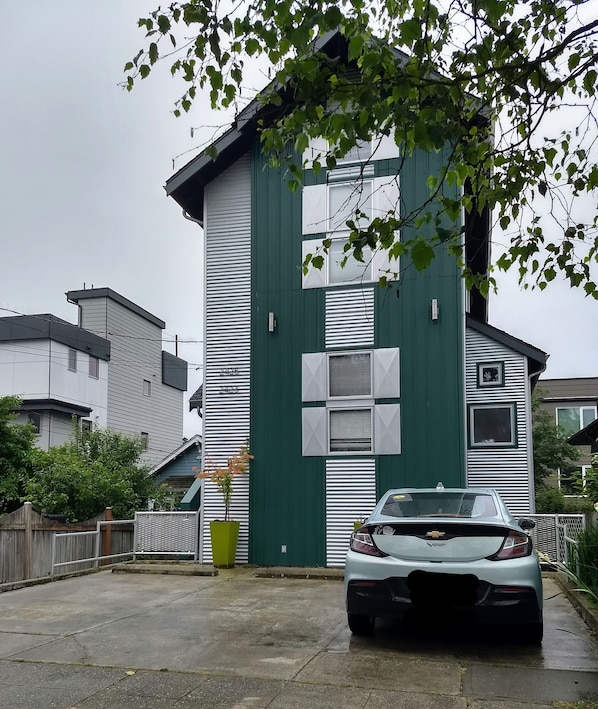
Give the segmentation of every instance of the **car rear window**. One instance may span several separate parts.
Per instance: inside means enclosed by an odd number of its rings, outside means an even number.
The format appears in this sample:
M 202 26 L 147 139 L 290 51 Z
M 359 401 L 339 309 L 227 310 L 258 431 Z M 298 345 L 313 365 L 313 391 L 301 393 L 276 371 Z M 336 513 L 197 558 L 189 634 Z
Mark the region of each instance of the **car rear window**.
M 381 511 L 383 515 L 398 517 L 457 517 L 461 518 L 492 517 L 497 515 L 496 505 L 492 496 L 484 493 L 460 492 L 414 492 L 412 493 L 397 493 L 389 495 L 385 501 Z

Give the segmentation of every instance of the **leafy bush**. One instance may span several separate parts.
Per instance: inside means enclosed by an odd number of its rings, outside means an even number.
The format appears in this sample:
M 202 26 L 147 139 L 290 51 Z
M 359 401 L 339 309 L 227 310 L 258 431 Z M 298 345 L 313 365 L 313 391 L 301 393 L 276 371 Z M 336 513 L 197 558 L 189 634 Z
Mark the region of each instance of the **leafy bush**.
M 593 510 L 592 505 L 589 499 L 585 497 L 565 497 L 560 489 L 554 486 L 547 484 L 542 484 L 536 487 L 536 514 L 568 514 L 585 513 Z

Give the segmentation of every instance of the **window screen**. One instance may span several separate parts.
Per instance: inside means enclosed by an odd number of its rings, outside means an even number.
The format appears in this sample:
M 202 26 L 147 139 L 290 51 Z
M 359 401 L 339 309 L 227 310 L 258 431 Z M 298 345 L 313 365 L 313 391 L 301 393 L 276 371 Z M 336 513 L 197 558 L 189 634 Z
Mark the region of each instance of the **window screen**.
M 371 409 L 330 411 L 330 452 L 372 451 L 372 418 Z
M 370 353 L 354 353 L 356 354 L 329 355 L 329 397 L 367 396 L 371 396 L 371 358 Z

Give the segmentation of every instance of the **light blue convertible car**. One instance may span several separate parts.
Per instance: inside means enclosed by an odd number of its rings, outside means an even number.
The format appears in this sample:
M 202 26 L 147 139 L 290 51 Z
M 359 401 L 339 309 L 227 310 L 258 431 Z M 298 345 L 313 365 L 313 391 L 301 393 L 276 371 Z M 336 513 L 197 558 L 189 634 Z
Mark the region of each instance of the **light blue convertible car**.
M 541 643 L 543 635 L 541 570 L 529 536 L 526 532 L 535 526 L 532 519 L 514 519 L 494 489 L 445 489 L 441 483 L 434 489 L 396 489 L 386 492 L 364 524 L 352 534 L 345 569 L 345 593 L 349 627 L 354 634 L 372 634 L 377 617 L 401 617 L 408 611 L 439 614 L 449 610 L 465 612 L 479 623 L 510 625 L 518 639 L 535 644 Z

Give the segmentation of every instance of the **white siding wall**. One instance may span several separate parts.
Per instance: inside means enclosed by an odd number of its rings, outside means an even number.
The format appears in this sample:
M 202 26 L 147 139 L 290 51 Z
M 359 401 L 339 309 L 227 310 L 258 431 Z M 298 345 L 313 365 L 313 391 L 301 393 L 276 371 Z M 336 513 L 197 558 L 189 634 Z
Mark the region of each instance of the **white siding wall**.
M 219 466 L 226 463 L 227 458 L 236 453 L 249 436 L 250 418 L 250 390 L 251 224 L 250 157 L 246 155 L 206 187 L 205 196 L 206 209 L 204 213 L 206 285 L 203 460 L 205 465 L 211 461 Z M 231 518 L 242 522 L 237 550 L 237 563 L 245 563 L 248 559 L 249 487 L 248 475 L 235 479 L 231 513 Z M 207 479 L 204 488 L 202 530 L 202 561 L 208 563 L 212 560 L 208 521 L 225 518 L 221 494 Z
M 527 365 L 527 359 L 522 355 L 471 329 L 466 330 L 466 405 L 488 403 L 515 403 L 517 414 L 517 448 L 467 449 L 467 485 L 472 486 L 485 486 L 497 489 L 513 515 L 525 514 L 533 510 L 533 455 L 531 443 L 530 400 Z M 500 361 L 504 362 L 504 386 L 492 388 L 477 388 L 477 363 Z
M 89 417 L 96 425 L 106 426 L 107 390 L 107 362 L 99 360 L 99 379 L 89 378 L 88 354 L 77 350 L 77 372 L 68 371 L 68 353 L 69 349 L 66 345 L 46 339 L 11 342 L 5 342 L 0 349 L 0 396 L 13 395 L 28 399 L 55 399 L 76 405 L 93 408 Z M 59 445 L 70 439 L 72 432 L 72 421 L 68 414 L 50 413 L 46 411 L 41 420 L 41 432 L 38 442 L 39 446 L 46 449 L 51 445 Z M 21 419 L 26 422 L 26 415 Z

